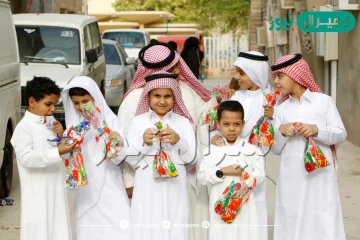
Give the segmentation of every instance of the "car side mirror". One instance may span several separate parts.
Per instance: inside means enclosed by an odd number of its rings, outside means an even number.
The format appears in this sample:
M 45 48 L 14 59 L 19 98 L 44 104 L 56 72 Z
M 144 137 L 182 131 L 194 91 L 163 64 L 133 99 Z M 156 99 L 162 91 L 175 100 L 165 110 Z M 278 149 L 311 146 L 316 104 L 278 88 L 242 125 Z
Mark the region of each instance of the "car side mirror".
M 98 61 L 98 57 L 95 49 L 90 49 L 86 51 L 86 56 L 88 63 L 91 63 L 92 64 Z
M 136 62 L 135 58 L 133 57 L 130 57 L 126 58 L 126 63 L 129 65 L 135 64 Z

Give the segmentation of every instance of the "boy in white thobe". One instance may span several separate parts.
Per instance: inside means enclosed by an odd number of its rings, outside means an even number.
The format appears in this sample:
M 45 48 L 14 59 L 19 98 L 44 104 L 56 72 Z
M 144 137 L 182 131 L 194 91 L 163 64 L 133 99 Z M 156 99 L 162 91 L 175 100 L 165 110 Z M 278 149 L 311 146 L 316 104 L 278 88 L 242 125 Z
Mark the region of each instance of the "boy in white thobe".
M 85 77 L 76 77 L 66 86 L 61 95 L 64 103 L 66 122 L 67 127 L 74 126 L 83 121 L 82 106 L 89 101 L 93 102 L 99 109 L 110 130 L 109 139 L 116 138 L 122 147 L 118 155 L 110 160 L 104 160 L 104 153 L 98 144 L 93 126 L 84 136 L 84 141 L 81 146 L 83 158 L 88 180 L 88 185 L 76 188 L 76 214 L 77 240 L 101 240 L 105 239 L 114 240 L 129 240 L 130 211 L 130 207 L 129 203 L 123 182 L 121 170 L 118 165 L 125 159 L 127 144 L 124 140 L 122 126 L 120 121 L 107 105 L 105 100 L 97 85 L 91 78 Z
M 309 66 L 300 54 L 283 56 L 272 67 L 272 74 L 276 85 L 284 95 L 283 103 L 279 105 L 275 119 L 275 141 L 272 152 L 281 156 L 279 173 L 276 192 L 275 226 L 274 235 L 274 240 L 283 240 L 287 239 L 298 240 L 323 240 L 328 239 L 345 240 L 344 228 L 337 182 L 335 144 L 339 144 L 345 141 L 347 134 L 337 109 L 331 97 L 322 94 L 314 79 Z M 304 158 L 305 143 L 309 137 L 313 138 L 316 144 L 322 151 L 328 161 L 329 166 L 307 173 L 305 169 Z M 289 139 L 288 134 L 293 132 L 291 125 L 295 122 L 300 122 L 304 124 L 296 129 L 297 134 Z
M 253 128 L 259 119 L 264 115 L 270 119 L 272 119 L 274 112 L 274 108 L 270 105 L 264 105 L 264 98 L 263 91 L 269 88 L 269 74 L 268 57 L 256 51 L 251 51 L 249 52 L 240 52 L 238 59 L 232 64 L 236 67 L 237 73 L 236 78 L 240 87 L 240 88 L 231 99 L 240 102 L 244 108 L 245 114 L 245 124 L 240 136 L 247 140 Z M 256 200 L 258 215 L 260 240 L 268 240 L 267 213 L 267 206 L 266 181 L 254 190 L 256 196 Z M 217 145 L 221 144 L 221 134 L 219 130 L 217 130 L 211 133 L 212 138 L 211 143 Z
M 71 152 L 75 144 L 66 147 L 65 140 L 56 147 L 52 146 L 47 140 L 62 136 L 63 130 L 61 125 L 57 120 L 53 125 L 53 131 L 51 128 L 55 106 L 60 95 L 60 89 L 51 79 L 39 77 L 34 77 L 33 81 L 28 81 L 25 89 L 27 106 L 27 110 L 23 118 L 17 126 L 12 137 L 11 142 L 14 148 L 16 155 L 20 181 L 21 193 L 21 225 L 20 240 L 70 240 L 72 235 L 65 186 L 64 171 L 63 160 L 60 155 Z
M 210 219 L 209 240 L 215 240 L 219 239 L 226 240 L 240 239 L 245 240 L 259 240 L 259 231 L 257 215 L 256 196 L 251 191 L 265 182 L 264 159 L 263 154 L 259 148 L 248 143 L 247 139 L 243 139 L 239 137 L 244 126 L 244 110 L 241 104 L 237 101 L 226 101 L 221 103 L 217 111 L 218 120 L 217 125 L 221 132 L 225 146 L 219 147 L 212 145 L 204 153 L 204 160 L 201 164 L 198 175 L 199 183 L 210 186 L 210 203 L 209 205 Z M 215 211 L 215 206 L 217 201 L 232 181 L 239 182 L 241 177 L 251 190 L 249 200 L 241 203 L 241 209 L 235 218 L 232 223 L 226 224 Z M 228 208 L 234 205 L 230 202 Z M 239 201 L 238 199 L 233 201 Z
M 197 144 L 199 152 L 202 152 L 202 149 L 209 146 L 209 138 L 206 124 L 200 125 L 205 117 L 207 110 L 216 105 L 216 99 L 211 97 L 211 92 L 202 86 L 178 53 L 171 49 L 165 44 L 160 43 L 144 48 L 140 53 L 139 62 L 139 66 L 133 81 L 130 87 L 124 98 L 119 110 L 118 115 L 124 126 L 126 137 L 128 131 L 128 127 L 135 114 L 136 108 L 145 85 L 145 77 L 161 70 L 162 71 L 179 74 L 177 81 L 181 91 L 181 95 L 185 105 L 189 113 L 197 127 L 196 131 L 197 135 Z M 192 165 L 187 166 L 188 177 L 189 181 L 188 187 L 189 191 L 190 215 L 190 223 L 199 224 L 208 219 L 208 195 L 206 187 L 198 185 L 196 181 L 196 173 L 202 158 L 199 158 L 196 166 Z M 207 239 L 206 228 L 191 228 L 189 231 L 190 240 Z M 124 172 L 124 183 L 129 190 L 133 186 L 134 172 L 123 164 Z M 127 193 L 131 195 L 131 191 Z
M 185 225 L 189 223 L 189 211 L 187 181 L 187 175 L 185 165 L 196 161 L 196 144 L 193 120 L 186 109 L 181 97 L 181 92 L 175 79 L 177 75 L 160 72 L 160 73 L 148 76 L 146 85 L 139 102 L 135 117 L 130 126 L 128 138 L 129 146 L 128 156 L 126 161 L 136 169 L 134 191 L 131 206 L 131 219 L 133 228 L 131 240 L 188 240 L 188 229 Z M 157 155 L 159 147 L 159 142 L 155 143 L 157 138 L 175 166 L 178 176 L 159 179 L 155 179 L 153 163 L 155 155 Z M 159 132 L 155 126 L 156 122 L 161 122 L 164 129 Z M 164 158 L 162 152 L 159 157 Z

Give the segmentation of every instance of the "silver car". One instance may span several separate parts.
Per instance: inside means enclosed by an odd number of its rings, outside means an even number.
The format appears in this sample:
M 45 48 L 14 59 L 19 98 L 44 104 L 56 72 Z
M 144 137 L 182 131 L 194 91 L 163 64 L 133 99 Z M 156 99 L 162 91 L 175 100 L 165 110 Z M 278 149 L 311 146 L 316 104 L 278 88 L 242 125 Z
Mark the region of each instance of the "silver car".
M 123 97 L 130 85 L 133 79 L 135 72 L 135 58 L 131 57 L 128 57 L 126 53 L 120 45 L 116 41 L 103 39 L 103 44 L 106 63 L 105 95 L 106 102 L 113 111 L 117 114 L 117 111 L 121 103 Z

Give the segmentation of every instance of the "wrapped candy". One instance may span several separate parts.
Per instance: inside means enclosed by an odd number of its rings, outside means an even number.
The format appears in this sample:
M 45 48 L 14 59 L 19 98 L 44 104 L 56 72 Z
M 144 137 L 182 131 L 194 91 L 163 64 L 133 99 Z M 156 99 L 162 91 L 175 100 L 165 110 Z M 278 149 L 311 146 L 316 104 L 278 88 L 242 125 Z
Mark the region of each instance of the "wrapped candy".
M 319 168 L 327 167 L 329 164 L 325 156 L 319 146 L 316 145 L 314 140 L 311 136 L 310 138 L 307 138 L 304 151 L 304 162 L 305 170 L 309 173 Z
M 175 166 L 168 155 L 165 151 L 163 147 L 161 145 L 161 140 L 159 143 L 159 148 L 158 152 L 159 153 L 154 156 L 153 166 L 153 170 L 155 179 L 168 178 L 176 177 L 178 176 L 177 171 Z M 163 126 L 161 122 L 156 122 L 155 125 L 159 131 L 157 134 L 161 134 L 161 130 L 163 129 Z
M 90 128 L 90 122 L 84 121 L 73 127 L 69 127 L 71 128 L 65 130 L 64 135 L 68 140 L 67 144 L 72 144 L 76 139 L 77 143 L 71 153 L 70 152 L 69 158 L 65 159 L 64 163 L 65 169 L 65 174 L 66 186 L 71 189 L 74 189 L 83 186 L 87 185 L 88 182 L 82 153 L 81 152 L 81 146 L 83 142 L 85 135 Z
M 274 129 L 272 124 L 270 120 L 266 116 L 262 116 L 257 122 L 255 126 L 253 128 L 248 140 L 249 143 L 257 146 L 261 146 L 270 147 L 273 145 L 274 141 Z M 275 91 L 271 90 L 265 90 L 264 92 L 264 96 L 266 100 L 267 104 L 272 105 L 270 106 L 275 106 L 280 97 L 280 91 L 281 90 L 277 89 Z
M 216 214 L 218 214 L 225 223 L 232 223 L 235 218 L 239 212 L 241 208 L 242 204 L 246 203 L 248 201 L 250 194 L 250 189 L 246 183 L 244 179 L 240 179 L 240 182 L 232 181 L 228 187 L 224 191 L 220 197 L 216 202 L 214 206 L 214 210 Z
M 212 95 L 218 98 L 218 97 L 221 98 L 221 102 L 225 101 L 230 99 L 230 91 L 229 84 L 227 84 L 223 86 L 220 83 L 212 88 L 213 93 Z
M 78 188 L 78 187 L 87 185 L 87 179 L 86 170 L 85 170 L 83 157 L 81 153 L 81 145 L 83 142 L 85 133 L 90 129 L 90 122 L 84 121 L 74 127 L 72 126 L 64 131 L 63 137 L 50 140 L 48 140 L 52 145 L 60 143 L 63 139 L 67 139 L 67 145 L 70 145 L 77 141 L 77 143 L 70 154 L 69 158 L 65 159 L 64 163 L 65 169 L 65 176 L 66 186 L 71 189 Z
M 304 125 L 300 122 L 293 122 L 290 127 L 287 131 L 289 134 L 287 136 L 291 138 L 295 136 L 298 131 L 298 128 L 302 125 Z
M 101 113 L 101 110 L 97 107 L 91 102 L 89 102 L 83 105 L 83 114 L 84 118 L 90 121 L 91 125 L 95 130 L 96 142 L 99 143 L 100 148 L 104 155 L 108 160 L 114 157 L 116 157 L 121 150 L 120 142 L 116 139 L 109 139 L 109 135 L 111 131 Z M 103 140 L 104 141 L 100 141 L 100 139 Z
M 217 105 L 215 106 L 208 111 L 205 116 L 205 123 L 209 125 L 211 129 L 212 130 L 216 128 L 217 112 L 217 108 L 218 110 L 219 105 Z

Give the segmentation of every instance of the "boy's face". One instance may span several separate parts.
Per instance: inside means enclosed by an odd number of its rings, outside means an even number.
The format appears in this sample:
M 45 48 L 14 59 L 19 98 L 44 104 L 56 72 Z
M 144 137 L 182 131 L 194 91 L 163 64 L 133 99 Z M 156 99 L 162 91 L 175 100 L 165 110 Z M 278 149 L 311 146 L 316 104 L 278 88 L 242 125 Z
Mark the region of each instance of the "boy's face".
M 235 78 L 237 81 L 240 88 L 240 90 L 257 90 L 259 87 L 253 82 L 250 79 L 242 69 L 238 67 L 236 67 L 236 73 Z
M 236 112 L 228 111 L 224 110 L 221 115 L 221 117 L 220 121 L 217 121 L 217 126 L 218 128 L 221 132 L 223 136 L 227 139 L 228 143 L 234 143 L 236 140 L 238 136 L 240 136 L 242 130 L 245 124 L 245 123 L 242 119 L 242 113 L 240 112 Z
M 32 97 L 29 98 L 29 103 L 28 110 L 32 113 L 39 116 L 52 116 L 55 110 L 55 104 L 58 102 L 59 96 L 55 94 L 49 94 L 51 95 L 47 95 L 42 99 L 38 101 L 37 101 Z
M 180 69 L 179 64 L 177 64 L 175 65 L 166 71 L 169 73 L 172 74 L 180 74 Z M 179 81 L 180 75 L 175 79 L 178 81 Z
M 160 89 L 154 89 L 150 91 L 149 98 L 150 106 L 153 111 L 161 117 L 165 116 L 173 107 L 175 98 L 174 97 L 172 90 L 170 89 L 158 88 Z
M 72 96 L 71 99 L 76 110 L 77 111 L 81 113 L 82 113 L 82 106 L 87 103 L 91 101 L 92 102 L 94 102 L 94 98 L 91 95 L 87 94 L 83 96 Z
M 296 82 L 288 76 L 286 74 L 282 73 L 278 73 L 275 77 L 274 81 L 275 85 L 276 88 L 280 89 L 280 90 L 282 94 L 288 94 L 292 93 L 293 89 L 295 88 Z

